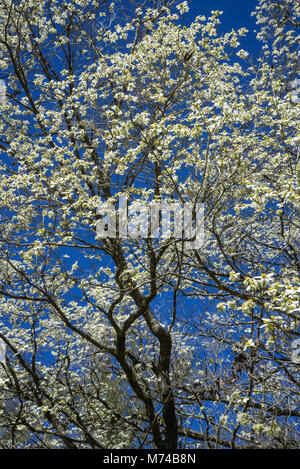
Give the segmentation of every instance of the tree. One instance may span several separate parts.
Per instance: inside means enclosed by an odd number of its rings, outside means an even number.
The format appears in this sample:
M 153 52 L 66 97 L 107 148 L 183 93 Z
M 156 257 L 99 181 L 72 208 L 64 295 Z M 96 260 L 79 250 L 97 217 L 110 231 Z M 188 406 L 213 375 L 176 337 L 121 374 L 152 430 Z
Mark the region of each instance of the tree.
M 0 269 L 1 318 L 0 337 L 7 351 L 1 362 L 1 448 L 297 448 L 299 439 L 297 398 L 299 394 L 299 364 L 296 339 L 299 335 L 299 265 L 297 240 L 299 200 L 297 176 L 299 106 L 292 85 L 297 75 L 297 43 L 295 37 L 299 7 L 297 1 L 260 0 L 256 14 L 261 27 L 262 57 L 247 63 L 247 52 L 239 48 L 239 39 L 246 34 L 245 28 L 222 35 L 218 33 L 220 11 L 213 11 L 208 19 L 200 15 L 185 27 L 181 18 L 188 10 L 188 2 L 137 2 L 124 11 L 110 2 L 71 0 L 63 2 L 0 0 L 0 62 L 7 98 L 1 102 Z M 126 196 L 135 214 L 154 203 L 205 206 L 205 237 L 202 247 L 189 244 L 190 238 L 167 233 L 159 237 L 119 236 L 123 228 L 117 223 L 115 236 L 100 234 L 96 227 L 108 228 L 103 209 L 108 206 L 120 215 L 119 196 Z

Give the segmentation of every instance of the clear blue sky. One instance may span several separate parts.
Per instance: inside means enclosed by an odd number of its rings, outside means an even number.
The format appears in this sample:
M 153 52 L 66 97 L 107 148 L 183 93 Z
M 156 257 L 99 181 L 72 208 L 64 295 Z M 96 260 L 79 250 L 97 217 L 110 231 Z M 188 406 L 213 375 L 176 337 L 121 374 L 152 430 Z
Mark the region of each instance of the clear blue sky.
M 212 10 L 219 10 L 224 12 L 220 19 L 222 23 L 220 26 L 220 31 L 224 33 L 238 28 L 245 27 L 249 30 L 246 37 L 241 39 L 241 46 L 251 54 L 255 55 L 259 53 L 261 46 L 261 42 L 257 41 L 253 32 L 256 28 L 255 17 L 251 16 L 251 12 L 255 10 L 255 8 L 258 4 L 258 0 L 189 0 L 190 9 L 189 18 L 192 19 L 197 16 L 203 14 L 207 17 Z

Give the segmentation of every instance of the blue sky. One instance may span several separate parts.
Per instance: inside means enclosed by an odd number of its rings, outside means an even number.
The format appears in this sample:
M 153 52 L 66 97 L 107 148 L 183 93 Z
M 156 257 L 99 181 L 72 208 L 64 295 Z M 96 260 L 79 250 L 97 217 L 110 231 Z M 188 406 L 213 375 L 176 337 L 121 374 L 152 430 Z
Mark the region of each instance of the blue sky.
M 197 16 L 204 14 L 207 18 L 212 10 L 219 10 L 224 12 L 221 18 L 220 32 L 226 32 L 243 27 L 246 27 L 249 31 L 246 37 L 242 38 L 240 42 L 243 48 L 248 51 L 252 55 L 258 55 L 262 44 L 256 40 L 255 33 L 253 32 L 256 28 L 255 17 L 250 15 L 258 4 L 258 0 L 189 0 L 190 9 L 189 16 L 191 20 Z

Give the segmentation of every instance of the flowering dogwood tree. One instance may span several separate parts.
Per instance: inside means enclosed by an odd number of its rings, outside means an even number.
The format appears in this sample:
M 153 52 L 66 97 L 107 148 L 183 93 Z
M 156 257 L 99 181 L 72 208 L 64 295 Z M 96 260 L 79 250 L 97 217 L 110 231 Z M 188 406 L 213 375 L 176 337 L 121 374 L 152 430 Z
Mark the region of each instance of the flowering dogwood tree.
M 0 209 L 1 217 L 0 240 L 0 447 L 5 448 L 279 448 L 297 448 L 299 440 L 299 341 L 299 327 L 298 190 L 299 105 L 293 84 L 297 78 L 297 36 L 299 5 L 295 0 L 260 0 L 255 8 L 263 54 L 250 60 L 238 41 L 248 33 L 245 28 L 220 35 L 218 31 L 221 13 L 213 10 L 209 18 L 199 15 L 188 26 L 181 20 L 189 8 L 188 2 L 137 2 L 125 11 L 121 4 L 94 0 L 0 0 L 0 66 L 7 93 L 0 103 Z M 123 194 L 131 204 L 176 203 L 205 204 L 205 240 L 200 248 L 191 248 L 184 237 L 167 236 L 135 238 L 116 236 L 97 235 L 100 207 L 108 203 L 118 211 L 117 200 Z

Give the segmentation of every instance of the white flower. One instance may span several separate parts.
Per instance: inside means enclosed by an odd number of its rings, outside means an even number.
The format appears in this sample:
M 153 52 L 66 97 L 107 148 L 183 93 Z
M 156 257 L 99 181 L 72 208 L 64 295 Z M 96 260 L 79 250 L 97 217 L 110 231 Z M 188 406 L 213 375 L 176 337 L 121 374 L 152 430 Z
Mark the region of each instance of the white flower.
M 237 422 L 241 424 L 241 425 L 245 425 L 248 424 L 249 420 L 249 418 L 248 414 L 240 412 L 237 415 Z
M 228 416 L 226 415 L 221 415 L 219 420 L 221 424 L 226 425 L 227 421 L 228 421 Z
M 242 49 L 240 50 L 235 54 L 239 57 L 243 59 L 246 59 L 249 54 L 248 53 L 248 52 Z
M 189 11 L 189 9 L 187 1 L 184 1 L 184 2 L 176 6 L 178 7 L 175 7 L 179 10 L 180 14 L 184 14 L 184 13 Z
M 256 348 L 256 344 L 255 343 L 252 339 L 249 339 L 246 343 L 243 349 L 245 351 L 248 347 L 252 348 Z

